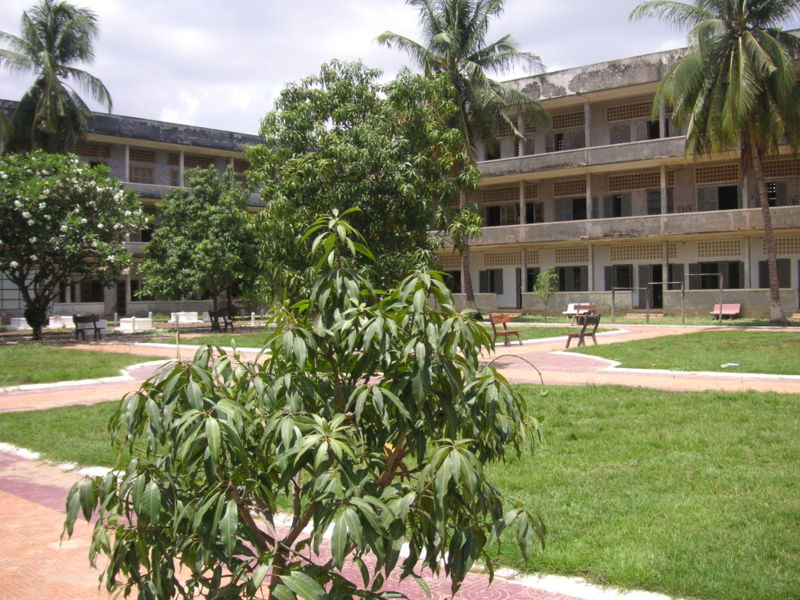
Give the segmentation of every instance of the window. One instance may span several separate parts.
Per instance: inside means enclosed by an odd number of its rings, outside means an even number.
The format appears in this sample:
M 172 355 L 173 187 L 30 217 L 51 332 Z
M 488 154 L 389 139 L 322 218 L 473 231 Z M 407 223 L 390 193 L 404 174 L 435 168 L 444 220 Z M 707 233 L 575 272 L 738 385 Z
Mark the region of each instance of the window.
M 588 291 L 588 266 L 568 266 L 566 267 L 557 267 L 557 271 L 559 279 L 559 291 Z
M 540 273 L 540 269 L 537 267 L 528 267 L 526 275 L 526 288 L 525 288 L 527 292 L 533 292 L 536 281 Z
M 610 144 L 630 143 L 630 128 L 629 123 L 625 122 L 620 123 L 614 123 L 609 126 L 610 138 Z
M 448 271 L 443 271 L 444 275 L 443 279 L 445 284 L 452 294 L 457 294 L 462 293 L 461 282 L 461 270 L 450 270 Z
M 633 288 L 633 265 L 629 264 L 623 265 L 618 265 L 606 266 L 604 270 L 605 290 L 610 291 L 614 288 Z
M 632 212 L 631 201 L 631 195 L 626 193 L 627 194 L 618 194 L 606 196 L 603 200 L 603 218 L 614 218 L 631 216 Z
M 647 190 L 647 215 L 656 215 L 661 214 L 661 194 L 660 190 Z M 674 212 L 674 188 L 667 188 L 667 214 Z
M 21 309 L 25 307 L 22 297 L 18 290 L 17 286 L 5 277 L 4 273 L 0 273 L 0 309 Z
M 83 280 L 80 284 L 80 302 L 104 302 L 104 291 L 102 283 L 97 280 Z
M 485 206 L 484 211 L 484 227 L 490 227 L 508 225 L 514 225 L 519 224 L 519 203 L 514 204 L 494 205 Z
M 479 271 L 479 293 L 488 293 L 503 294 L 503 269 L 489 269 L 485 270 Z
M 495 139 L 485 141 L 485 160 L 495 160 L 501 158 L 500 143 Z
M 788 199 L 788 191 L 786 182 L 768 182 L 766 185 L 768 202 L 770 207 L 781 206 L 786 206 L 789 204 Z
M 739 194 L 737 185 L 728 186 L 706 187 L 697 189 L 697 211 L 732 210 L 739 208 Z
M 719 289 L 719 274 L 722 274 L 722 287 L 725 289 L 742 289 L 744 281 L 744 272 L 743 263 L 739 261 L 722 261 L 718 262 L 705 262 L 689 264 L 689 289 Z
M 573 199 L 557 199 L 555 203 L 556 211 L 556 221 L 562 221 L 583 220 L 587 218 L 586 209 L 586 198 L 575 198 Z
M 784 258 L 779 258 L 777 261 L 777 265 L 779 288 L 791 288 L 790 259 Z M 759 262 L 759 288 L 769 288 L 769 284 L 768 261 L 764 260 Z
M 544 208 L 543 203 L 533 202 L 528 202 L 526 205 L 526 210 L 525 223 L 540 223 L 544 222 Z
M 577 149 L 585 147 L 585 132 L 582 126 L 580 129 L 574 129 L 555 131 L 546 136 L 546 152 L 558 152 L 573 149 Z
M 153 184 L 155 183 L 154 170 L 152 167 L 148 167 L 130 166 L 130 174 L 129 179 L 131 183 Z

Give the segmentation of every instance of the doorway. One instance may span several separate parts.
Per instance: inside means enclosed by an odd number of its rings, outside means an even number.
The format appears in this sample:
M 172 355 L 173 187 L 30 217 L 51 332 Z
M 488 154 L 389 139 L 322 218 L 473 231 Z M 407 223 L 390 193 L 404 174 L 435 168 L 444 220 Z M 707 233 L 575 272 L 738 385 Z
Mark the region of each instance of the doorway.
M 654 308 L 658 309 L 663 308 L 663 268 L 661 264 L 653 264 L 649 265 L 639 265 L 638 269 L 639 281 L 639 287 L 645 289 L 640 289 L 638 294 L 639 298 L 639 304 L 638 308 L 646 308 L 647 304 L 646 294 L 651 294 L 650 299 L 650 308 Z

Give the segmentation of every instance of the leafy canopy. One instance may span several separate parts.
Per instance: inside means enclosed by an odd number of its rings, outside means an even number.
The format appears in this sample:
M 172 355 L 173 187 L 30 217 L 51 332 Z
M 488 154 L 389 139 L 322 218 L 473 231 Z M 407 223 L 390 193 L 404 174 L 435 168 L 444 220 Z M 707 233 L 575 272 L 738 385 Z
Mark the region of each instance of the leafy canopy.
M 525 441 L 534 441 L 538 424 L 527 416 L 525 401 L 494 368 L 480 364 L 479 354 L 492 345 L 486 330 L 467 315 L 454 313 L 448 289 L 434 273 L 416 271 L 386 293 L 377 290 L 351 267 L 354 258 L 372 256 L 345 218 L 346 214 L 319 219 L 306 234 L 320 271 L 307 298 L 273 315 L 273 332 L 259 361 L 246 362 L 219 349 L 202 348 L 191 361 L 172 364 L 123 400 L 110 426 L 120 456 L 134 451 L 139 457 L 104 477 L 82 480 L 73 487 L 67 500 L 66 531 L 69 535 L 78 516 L 97 517 L 90 553 L 93 562 L 100 553 L 110 557 L 103 576 L 107 589 L 136 590 L 140 599 L 181 597 L 252 598 L 263 588 L 275 599 L 367 598 L 380 596 L 385 579 L 398 566 L 403 576 L 418 577 L 421 566 L 451 576 L 454 592 L 478 557 L 493 567 L 487 548 L 510 527 L 526 556 L 545 535 L 542 521 L 519 504 L 505 512 L 499 491 L 487 480 L 484 464 L 518 453 Z M 361 569 L 360 581 L 348 581 L 340 572 L 347 559 Z M 318 553 L 325 534 L 332 527 L 329 556 Z M 377 560 L 373 569 L 364 563 L 367 552 Z M 430 308 L 429 297 L 434 297 L 442 309 Z
M 125 246 L 125 235 L 141 228 L 145 222 L 137 196 L 124 188 L 120 180 L 108 178 L 108 168 L 103 166 L 91 167 L 73 155 L 55 155 L 37 151 L 26 155 L 8 154 L 0 157 L 0 271 L 18 287 L 26 304 L 26 316 L 35 333 L 45 321 L 47 305 L 58 295 L 60 284 L 92 277 L 109 284 L 131 265 L 131 257 Z
M 193 169 L 186 173 L 187 188 L 172 189 L 158 206 L 160 222 L 145 250 L 145 259 L 140 268 L 144 276 L 143 292 L 149 295 L 174 299 L 209 294 L 217 311 L 217 299 L 223 292 L 233 291 L 236 285 L 249 285 L 255 277 L 256 240 L 247 211 L 248 190 L 235 179 L 230 169 L 221 177 L 214 167 L 206 169 Z
M 457 110 L 443 80 L 430 80 L 402 71 L 395 80 L 383 85 L 377 82 L 380 72 L 360 64 L 335 61 L 322 66 L 319 74 L 290 85 L 280 94 L 273 111 L 266 116 L 260 129 L 266 145 L 247 149 L 251 176 L 262 185 L 261 196 L 270 200 L 265 211 L 259 216 L 262 248 L 261 268 L 269 295 L 278 300 L 288 298 L 293 301 L 307 293 L 315 276 L 309 258 L 310 240 L 298 241 L 305 227 L 319 214 L 356 207 L 360 209 L 349 217 L 376 256 L 375 262 L 355 259 L 380 285 L 393 285 L 412 269 L 430 265 L 432 246 L 427 234 L 432 225 L 434 206 L 453 203 L 461 187 L 475 187 L 479 174 L 466 157 L 459 132 L 444 123 Z
M 20 36 L 0 31 L 0 42 L 5 42 L 9 48 L 0 49 L 0 62 L 13 71 L 35 72 L 36 76 L 33 84 L 20 101 L 6 128 L 7 151 L 24 152 L 39 148 L 52 152 L 67 152 L 72 150 L 76 142 L 85 137 L 87 130 L 86 119 L 92 112 L 69 82 L 75 82 L 111 112 L 112 104 L 110 94 L 102 82 L 91 74 L 74 66 L 79 62 L 92 63 L 94 56 L 93 43 L 98 34 L 96 15 L 91 11 L 59 0 L 41 0 L 22 15 Z

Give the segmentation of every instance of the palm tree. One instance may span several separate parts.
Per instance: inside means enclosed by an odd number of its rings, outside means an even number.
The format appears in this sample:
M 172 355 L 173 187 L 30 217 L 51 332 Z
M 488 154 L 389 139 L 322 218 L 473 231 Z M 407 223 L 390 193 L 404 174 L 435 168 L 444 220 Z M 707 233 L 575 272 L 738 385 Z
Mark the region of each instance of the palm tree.
M 668 0 L 653 0 L 636 6 L 630 17 L 634 20 L 652 16 L 679 26 L 690 26 L 688 53 L 673 66 L 658 87 L 655 103 L 664 102 L 673 106 L 673 115 L 678 125 L 687 127 L 687 153 L 701 154 L 736 149 L 741 151 L 742 173 L 751 172 L 756 183 L 763 219 L 767 252 L 772 321 L 778 323 L 786 321 L 780 300 L 775 243 L 763 170 L 764 158 L 777 152 L 780 145 L 785 139 L 796 149 L 800 140 L 800 98 L 796 81 L 795 57 L 800 56 L 800 40 L 792 34 L 782 31 L 778 25 L 800 12 L 800 0 L 695 0 L 691 3 Z
M 519 114 L 535 124 L 548 121 L 540 104 L 525 94 L 490 78 L 487 73 L 503 71 L 519 63 L 535 70 L 541 69 L 540 59 L 531 53 L 518 51 L 516 42 L 507 34 L 491 44 L 486 42 L 486 35 L 491 19 L 503 13 L 504 0 L 406 0 L 407 4 L 418 7 L 423 44 L 387 30 L 378 37 L 378 42 L 389 47 L 395 46 L 406 51 L 428 76 L 445 75 L 452 85 L 458 109 L 452 125 L 462 132 L 466 151 L 473 160 L 477 159 L 476 142 L 492 135 L 501 127 L 510 128 L 518 138 L 523 138 L 512 116 Z M 468 305 L 475 307 L 474 291 L 469 270 L 469 244 L 467 239 L 461 250 L 464 289 Z M 461 191 L 459 207 L 462 211 L 466 208 L 466 192 Z
M 35 81 L 19 102 L 6 129 L 7 151 L 26 152 L 39 148 L 52 152 L 66 152 L 71 150 L 77 142 L 85 137 L 87 130 L 87 117 L 92 113 L 79 95 L 66 81 L 75 82 L 111 111 L 112 104 L 109 92 L 99 79 L 73 65 L 79 62 L 90 62 L 94 59 L 93 42 L 98 34 L 95 14 L 90 10 L 76 7 L 64 1 L 42 0 L 23 14 L 21 20 L 21 36 L 0 31 L 0 40 L 7 43 L 8 49 L 0 49 L 0 61 L 13 71 L 31 71 L 36 73 Z

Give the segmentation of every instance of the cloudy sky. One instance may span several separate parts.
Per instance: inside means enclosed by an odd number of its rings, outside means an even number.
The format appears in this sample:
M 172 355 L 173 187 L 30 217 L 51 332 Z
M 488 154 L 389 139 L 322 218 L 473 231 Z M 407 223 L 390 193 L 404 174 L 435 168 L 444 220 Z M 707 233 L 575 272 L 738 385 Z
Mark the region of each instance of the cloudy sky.
M 333 58 L 358 59 L 383 70 L 388 78 L 409 61 L 403 53 L 376 45 L 375 36 L 388 29 L 418 40 L 417 12 L 400 0 L 128 0 L 75 0 L 75 4 L 93 9 L 99 18 L 100 32 L 94 64 L 84 67 L 103 81 L 113 95 L 114 113 L 254 133 L 282 87 L 317 71 L 320 64 Z M 639 0 L 506 0 L 506 12 L 494 22 L 488 39 L 493 40 L 506 33 L 514 35 L 521 49 L 539 54 L 548 71 L 684 46 L 685 33 L 653 21 L 629 22 L 627 17 Z M 0 30 L 18 35 L 20 16 L 33 0 L 4 0 L 0 5 Z M 32 76 L 0 69 L 0 98 L 18 99 L 32 81 Z M 495 76 L 502 79 L 525 74 L 513 72 Z

